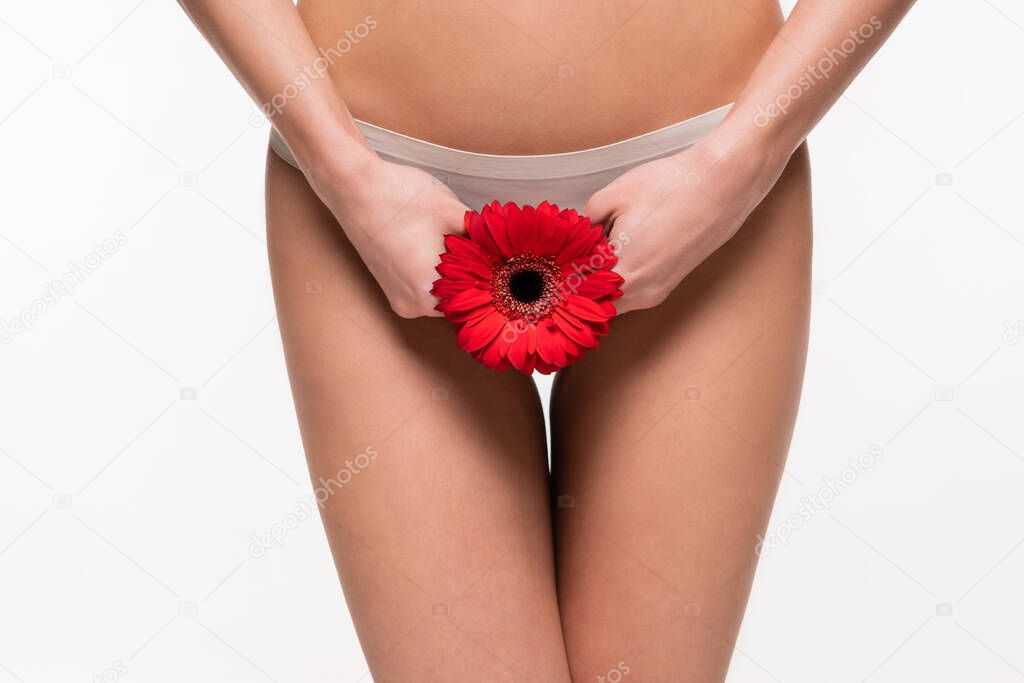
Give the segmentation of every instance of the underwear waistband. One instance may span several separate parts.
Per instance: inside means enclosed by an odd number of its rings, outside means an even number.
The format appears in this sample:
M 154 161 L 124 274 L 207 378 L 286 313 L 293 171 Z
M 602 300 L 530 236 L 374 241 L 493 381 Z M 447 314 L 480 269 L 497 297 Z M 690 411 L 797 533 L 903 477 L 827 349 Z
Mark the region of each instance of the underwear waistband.
M 564 153 L 533 155 L 503 155 L 485 154 L 455 149 L 418 139 L 358 120 L 356 124 L 373 149 L 385 160 L 416 166 L 448 175 L 509 180 L 536 180 L 578 177 L 629 167 L 679 151 L 694 144 L 718 125 L 733 105 L 728 104 L 705 113 L 635 137 L 598 147 Z M 289 164 L 298 167 L 296 160 L 276 129 L 271 130 L 270 144 L 274 151 Z

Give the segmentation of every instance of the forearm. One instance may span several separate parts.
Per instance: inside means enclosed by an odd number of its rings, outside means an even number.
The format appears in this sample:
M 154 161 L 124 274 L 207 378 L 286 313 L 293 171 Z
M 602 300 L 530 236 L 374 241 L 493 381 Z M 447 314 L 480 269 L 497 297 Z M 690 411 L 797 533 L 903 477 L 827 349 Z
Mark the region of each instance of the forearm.
M 894 30 L 913 4 L 913 0 L 800 0 L 757 66 L 717 134 L 724 148 L 752 149 L 783 164 L 833 105 Z
M 326 72 L 328 63 L 314 45 L 291 0 L 178 0 L 185 11 L 285 139 L 304 169 L 327 163 L 357 166 L 373 154 L 356 127 L 350 113 Z

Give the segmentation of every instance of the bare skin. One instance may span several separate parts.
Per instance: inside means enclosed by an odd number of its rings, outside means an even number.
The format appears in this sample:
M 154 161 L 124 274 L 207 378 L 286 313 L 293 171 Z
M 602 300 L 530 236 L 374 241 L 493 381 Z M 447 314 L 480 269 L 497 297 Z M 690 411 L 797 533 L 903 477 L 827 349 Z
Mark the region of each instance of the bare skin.
M 330 479 L 356 454 L 370 447 L 379 455 L 323 507 L 323 517 L 339 574 L 374 679 L 379 683 L 502 681 L 617 681 L 717 683 L 724 680 L 755 569 L 757 533 L 763 532 L 783 469 L 799 398 L 807 340 L 811 231 L 809 169 L 803 140 L 910 7 L 911 0 L 801 0 L 787 22 L 769 0 L 581 3 L 355 2 L 252 0 L 182 0 L 184 6 L 258 103 L 271 102 L 297 71 L 353 32 L 343 56 L 272 118 L 303 170 L 268 155 L 267 226 L 274 286 L 289 372 L 312 478 Z M 669 159 L 642 165 L 593 195 L 584 212 L 632 239 L 618 266 L 626 279 L 620 317 L 600 349 L 558 376 L 552 401 L 553 470 L 549 478 L 537 391 L 527 378 L 485 370 L 456 348 L 449 324 L 435 319 L 429 285 L 443 233 L 458 230 L 466 206 L 424 172 L 380 161 L 360 137 L 352 116 L 443 145 L 496 154 L 550 153 L 600 145 L 663 126 L 735 100 L 730 116 L 708 138 Z M 761 126 L 757 114 L 798 80 L 808 63 L 868 22 L 879 24 L 834 69 Z
M 483 2 L 472 0 L 435 3 L 303 0 L 299 10 L 316 46 L 332 46 L 371 15 L 378 25 L 334 63 L 330 76 L 354 116 L 403 133 L 455 148 L 499 154 L 535 154 L 584 149 L 635 136 L 732 102 L 783 22 L 781 12 L 773 0 L 711 2 L 664 0 L 629 0 L 601 4 L 561 0 L 550 2 Z
M 557 557 L 559 598 L 573 680 L 593 682 L 622 662 L 631 669 L 630 679 L 650 683 L 723 681 L 756 567 L 757 534 L 764 531 L 786 457 L 799 397 L 807 345 L 811 243 L 811 213 L 807 156 L 802 148 L 793 158 L 777 184 L 733 239 L 705 261 L 659 307 L 625 315 L 598 352 L 559 374 L 552 399 L 555 491 L 572 499 L 572 506 L 557 507 Z
M 354 482 L 328 501 L 322 513 L 346 597 L 375 681 L 379 683 L 421 681 L 569 681 L 555 592 L 543 423 L 536 388 L 526 376 L 488 371 L 456 348 L 450 325 L 439 319 L 404 320 L 396 317 L 330 213 L 317 199 L 300 173 L 270 154 L 267 183 L 268 240 L 280 324 L 307 457 L 313 478 L 331 479 L 347 459 L 371 446 L 380 455 Z M 322 282 L 322 293 L 307 294 L 306 281 Z
M 704 263 L 658 308 L 622 316 L 602 348 L 559 376 L 553 398 L 555 495 L 573 497 L 573 508 L 557 508 L 557 595 L 542 420 L 535 388 L 524 376 L 487 371 L 456 348 L 450 327 L 443 320 L 397 318 L 328 212 L 299 173 L 271 153 L 268 162 L 268 235 L 281 330 L 312 478 L 332 478 L 346 459 L 371 445 L 380 455 L 351 485 L 329 500 L 323 514 L 342 584 L 377 683 L 420 681 L 592 681 L 624 662 L 638 681 L 722 681 L 753 576 L 756 536 L 765 527 L 789 443 L 805 357 L 809 301 L 810 217 L 807 158 L 802 151 L 738 236 Z M 322 293 L 306 293 L 307 281 L 322 282 Z M 701 605 L 698 617 L 683 616 L 689 603 Z M 446 604 L 448 615 L 433 615 L 434 604 Z M 445 388 L 447 400 L 431 398 L 437 387 Z M 685 400 L 693 388 L 701 399 Z

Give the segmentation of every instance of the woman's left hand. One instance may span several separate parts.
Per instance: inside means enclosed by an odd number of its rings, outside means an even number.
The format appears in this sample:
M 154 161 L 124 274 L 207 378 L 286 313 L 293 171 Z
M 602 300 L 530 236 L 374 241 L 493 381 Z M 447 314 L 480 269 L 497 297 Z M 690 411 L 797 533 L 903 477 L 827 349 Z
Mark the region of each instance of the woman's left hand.
M 619 313 L 653 307 L 664 301 L 688 274 L 733 236 L 775 183 L 786 161 L 769 161 L 766 155 L 742 145 L 725 146 L 710 137 L 677 154 L 640 165 L 624 174 L 592 196 L 583 212 L 594 222 L 610 226 L 609 239 L 617 249 L 619 262 L 615 269 L 624 279 L 623 296 L 615 305 Z

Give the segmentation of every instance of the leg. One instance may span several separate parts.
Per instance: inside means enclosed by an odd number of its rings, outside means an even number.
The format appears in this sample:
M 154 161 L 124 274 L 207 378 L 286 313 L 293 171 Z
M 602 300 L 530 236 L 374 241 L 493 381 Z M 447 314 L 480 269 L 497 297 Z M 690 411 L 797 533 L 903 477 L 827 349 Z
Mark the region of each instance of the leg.
M 757 537 L 766 526 L 789 444 L 801 386 L 808 330 L 811 235 L 809 180 L 806 150 L 799 150 L 776 187 L 734 239 L 696 270 L 660 308 L 624 315 L 600 350 L 557 377 L 553 402 L 555 492 L 575 498 L 557 510 L 556 546 L 559 594 L 565 635 L 574 681 L 633 679 L 645 683 L 712 683 L 724 680 L 754 573 Z
M 538 680 L 565 683 L 568 673 L 556 600 L 543 420 L 535 387 L 527 377 L 485 370 L 456 348 L 448 323 L 439 319 L 401 320 L 390 312 L 383 297 L 334 220 L 300 175 L 271 153 L 268 163 L 267 204 L 271 270 L 289 373 L 312 478 L 326 492 L 322 515 L 346 598 L 375 681 L 382 683 Z

